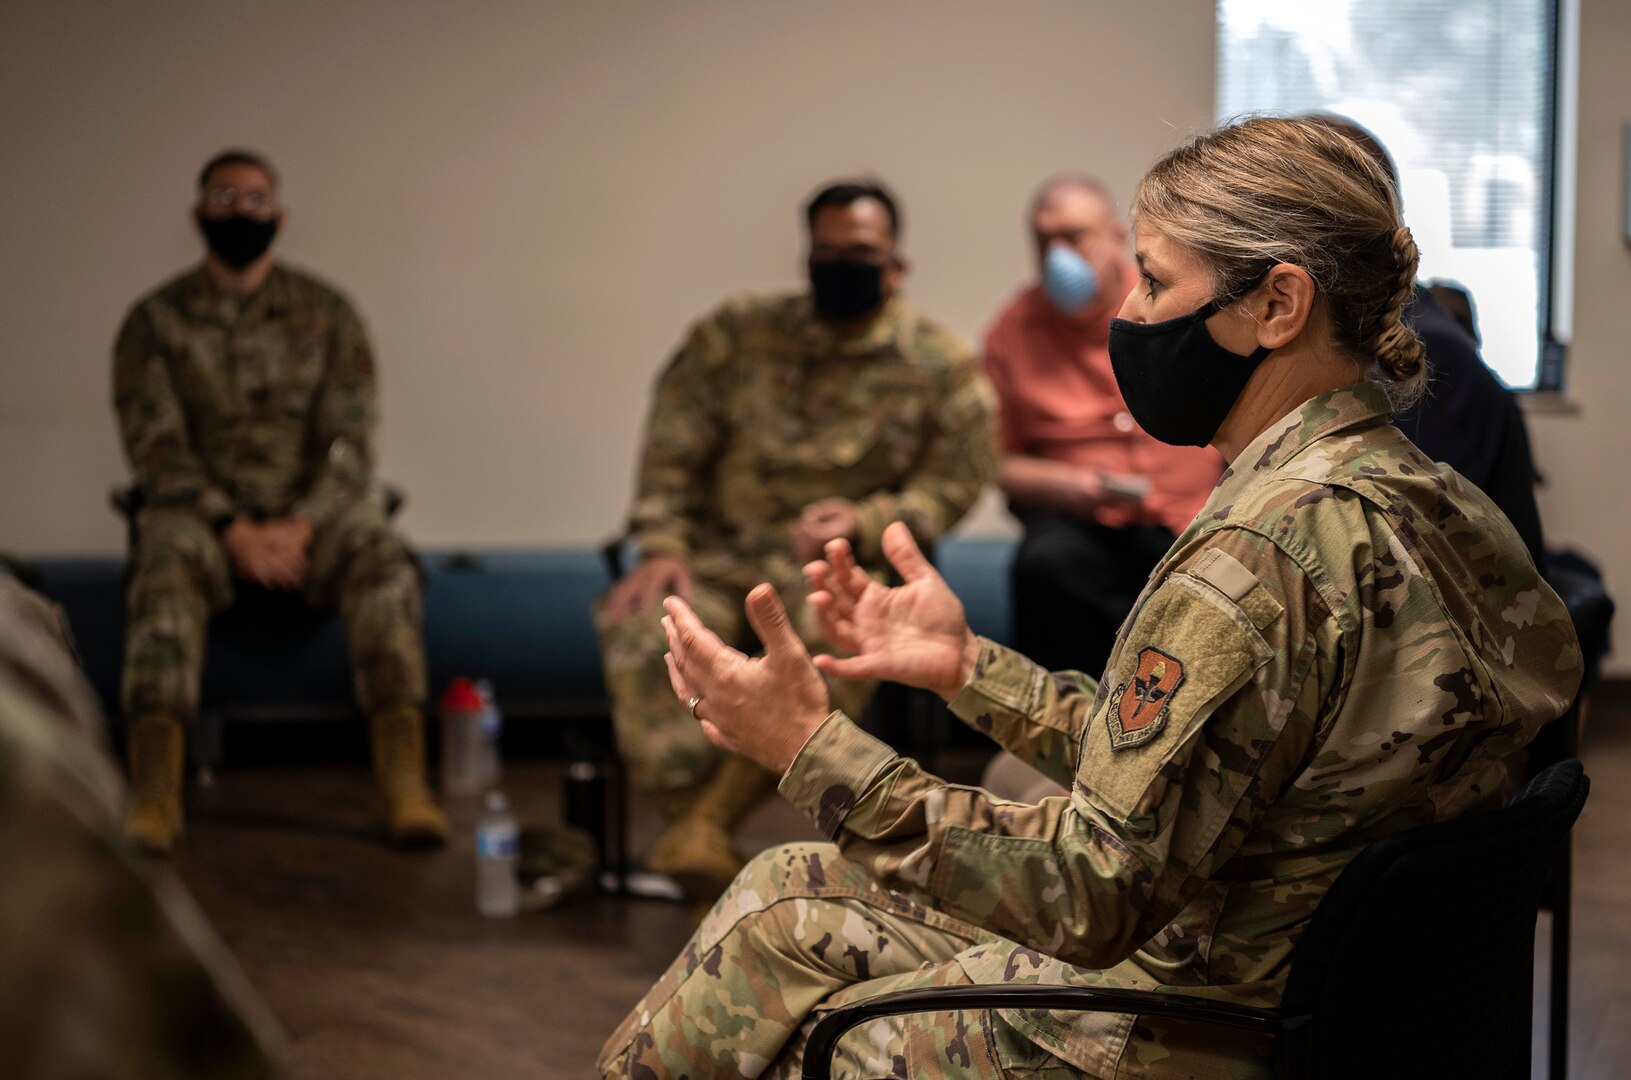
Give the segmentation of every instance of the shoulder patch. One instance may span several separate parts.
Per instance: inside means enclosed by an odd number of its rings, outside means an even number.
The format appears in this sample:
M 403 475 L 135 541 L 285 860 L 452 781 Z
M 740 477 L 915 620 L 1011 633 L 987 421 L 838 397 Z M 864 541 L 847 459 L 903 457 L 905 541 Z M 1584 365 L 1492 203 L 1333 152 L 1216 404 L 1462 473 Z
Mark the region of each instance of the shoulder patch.
M 1167 722 L 1174 696 L 1183 684 L 1185 675 L 1183 662 L 1155 647 L 1144 647 L 1138 655 L 1137 666 L 1129 681 L 1121 683 L 1112 694 L 1106 716 L 1112 750 L 1120 750 L 1144 744 L 1159 734 Z
M 1103 682 L 1114 689 L 1098 704 L 1081 737 L 1073 794 L 1112 820 L 1141 835 L 1159 826 L 1154 817 L 1165 763 L 1191 740 L 1212 713 L 1242 688 L 1270 660 L 1271 648 L 1243 607 L 1204 580 L 1183 572 L 1171 575 L 1160 585 L 1122 633 Z M 1251 595 L 1262 595 L 1263 589 L 1254 586 Z

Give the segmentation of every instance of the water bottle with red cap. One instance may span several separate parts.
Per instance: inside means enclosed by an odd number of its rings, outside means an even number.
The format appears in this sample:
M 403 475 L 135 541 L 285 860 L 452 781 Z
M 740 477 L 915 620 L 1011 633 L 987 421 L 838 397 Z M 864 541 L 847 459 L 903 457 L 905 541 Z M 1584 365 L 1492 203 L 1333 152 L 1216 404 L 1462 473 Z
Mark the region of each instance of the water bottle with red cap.
M 449 796 L 470 796 L 478 793 L 483 783 L 485 745 L 482 724 L 485 704 L 478 688 L 472 680 L 463 676 L 452 679 L 443 693 L 440 703 L 442 749 L 441 760 L 443 794 Z

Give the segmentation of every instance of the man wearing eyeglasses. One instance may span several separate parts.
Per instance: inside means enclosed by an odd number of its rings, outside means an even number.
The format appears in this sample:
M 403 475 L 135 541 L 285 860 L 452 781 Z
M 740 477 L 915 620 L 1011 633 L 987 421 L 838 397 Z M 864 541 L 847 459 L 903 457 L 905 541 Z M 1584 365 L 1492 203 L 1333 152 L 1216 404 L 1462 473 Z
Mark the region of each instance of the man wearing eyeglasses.
M 344 618 L 357 700 L 369 721 L 374 764 L 391 836 L 405 843 L 441 842 L 448 828 L 425 783 L 422 705 L 426 689 L 417 568 L 405 543 L 393 532 L 371 483 L 377 412 L 372 350 L 359 318 L 340 292 L 273 259 L 272 245 L 285 218 L 272 165 L 254 153 L 230 150 L 213 158 L 201 171 L 192 219 L 207 246 L 202 264 L 139 300 L 124 320 L 114 351 L 114 400 L 124 442 L 141 497 L 127 598 L 126 648 L 121 692 L 132 784 L 125 832 L 149 851 L 168 852 L 182 829 L 180 787 L 185 729 L 197 713 L 207 620 L 231 604 L 237 581 L 298 594 L 315 607 L 338 606 Z
M 738 823 L 774 788 L 776 778 L 748 760 L 721 754 L 673 695 L 665 667 L 661 601 L 670 594 L 685 597 L 711 626 L 747 646 L 743 602 L 752 586 L 769 580 L 789 599 L 795 624 L 811 646 L 821 642 L 813 612 L 804 607 L 801 567 L 834 538 L 848 538 L 869 570 L 882 573 L 881 533 L 892 520 L 904 520 L 922 542 L 934 542 L 966 513 L 995 471 L 993 399 L 970 349 L 910 306 L 898 293 L 908 266 L 898 251 L 901 218 L 893 196 L 876 182 L 842 182 L 823 188 L 806 204 L 809 288 L 795 293 L 734 298 L 698 322 L 657 381 L 628 529 L 640 562 L 597 604 L 596 619 L 618 741 L 636 787 L 654 797 L 669 829 L 646 857 L 647 867 L 675 878 L 692 898 L 711 902 L 744 864 L 731 839 Z M 871 686 L 833 681 L 835 707 L 861 709 Z

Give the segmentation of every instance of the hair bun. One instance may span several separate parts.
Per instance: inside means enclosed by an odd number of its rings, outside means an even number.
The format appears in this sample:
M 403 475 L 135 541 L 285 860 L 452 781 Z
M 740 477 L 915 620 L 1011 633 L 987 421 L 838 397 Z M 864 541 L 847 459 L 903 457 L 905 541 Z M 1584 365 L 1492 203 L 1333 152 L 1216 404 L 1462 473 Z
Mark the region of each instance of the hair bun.
M 1391 246 L 1394 258 L 1395 269 L 1409 276 L 1412 286 L 1419 263 L 1419 252 L 1411 232 L 1407 227 L 1401 226 L 1395 229 L 1391 237 Z

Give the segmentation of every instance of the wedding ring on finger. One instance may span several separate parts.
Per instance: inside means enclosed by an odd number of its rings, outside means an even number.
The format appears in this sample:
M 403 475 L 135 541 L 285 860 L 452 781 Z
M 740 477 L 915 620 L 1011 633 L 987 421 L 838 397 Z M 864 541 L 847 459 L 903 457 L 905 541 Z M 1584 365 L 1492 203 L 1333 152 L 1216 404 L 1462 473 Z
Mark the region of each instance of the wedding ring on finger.
M 701 720 L 697 715 L 697 708 L 703 699 L 701 696 L 692 696 L 687 703 L 687 707 L 691 717 L 694 720 Z

